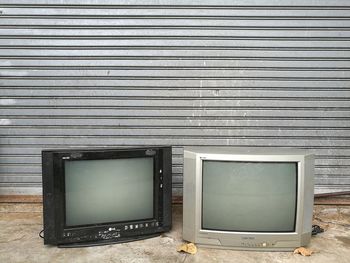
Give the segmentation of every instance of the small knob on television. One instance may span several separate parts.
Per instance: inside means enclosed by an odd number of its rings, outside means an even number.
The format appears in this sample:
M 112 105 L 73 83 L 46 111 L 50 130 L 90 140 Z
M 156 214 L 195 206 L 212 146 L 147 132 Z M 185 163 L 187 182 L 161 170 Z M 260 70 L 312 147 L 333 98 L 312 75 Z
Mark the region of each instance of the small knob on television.
M 82 157 L 82 153 L 76 152 L 72 152 L 74 153 L 71 153 L 70 157 L 74 159 L 79 158 L 80 158 Z
M 156 151 L 152 149 L 148 149 L 148 151 L 147 149 L 145 153 L 147 154 L 145 155 L 155 155 L 156 153 Z

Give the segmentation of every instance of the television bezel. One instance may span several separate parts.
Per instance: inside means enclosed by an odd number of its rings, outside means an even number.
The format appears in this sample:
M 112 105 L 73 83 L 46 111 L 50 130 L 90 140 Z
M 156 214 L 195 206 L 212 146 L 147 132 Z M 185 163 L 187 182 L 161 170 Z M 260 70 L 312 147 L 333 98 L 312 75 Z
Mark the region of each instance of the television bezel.
M 171 147 L 145 147 L 143 148 L 111 148 L 93 149 L 89 148 L 81 149 L 51 150 L 42 150 L 43 179 L 44 243 L 68 247 L 99 245 L 105 244 L 126 242 L 151 237 L 171 229 L 171 185 L 172 181 L 171 164 Z M 83 225 L 69 226 L 66 225 L 65 203 L 65 162 L 71 161 L 88 160 L 124 159 L 127 158 L 153 158 L 153 218 L 147 218 L 136 220 L 95 223 Z
M 293 149 L 283 149 L 276 152 L 270 149 L 254 149 L 205 147 L 185 148 L 184 155 L 185 155 L 184 180 L 184 200 L 183 231 L 184 239 L 202 245 L 211 247 L 237 249 L 252 250 L 265 250 L 276 251 L 280 250 L 285 251 L 307 243 L 311 235 L 311 226 L 313 195 L 313 178 L 305 178 L 305 172 L 308 168 L 313 174 L 313 165 L 311 168 L 309 162 L 313 162 L 313 155 L 309 155 Z M 202 169 L 203 161 L 271 162 L 288 162 L 297 163 L 297 198 L 295 220 L 295 228 L 293 232 L 254 232 L 232 231 L 210 230 L 202 228 Z M 312 202 L 310 199 L 311 194 L 305 195 L 306 188 L 312 187 Z M 308 163 L 306 168 L 306 159 L 310 159 Z M 188 201 L 192 198 L 195 201 Z M 191 161 L 193 164 L 186 163 Z

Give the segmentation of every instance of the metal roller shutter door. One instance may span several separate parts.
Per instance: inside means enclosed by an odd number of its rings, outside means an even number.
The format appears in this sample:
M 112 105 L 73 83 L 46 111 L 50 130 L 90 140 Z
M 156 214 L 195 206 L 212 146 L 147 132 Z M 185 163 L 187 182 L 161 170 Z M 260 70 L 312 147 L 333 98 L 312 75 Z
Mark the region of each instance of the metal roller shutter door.
M 269 147 L 294 147 L 308 149 L 316 154 L 316 192 L 326 192 L 350 190 L 350 143 L 349 138 L 350 98 L 350 2 L 345 0 L 311 1 L 292 0 L 238 1 L 154 1 L 100 1 L 0 0 L 0 81 L 1 89 L 0 112 L 0 194 L 41 194 L 41 167 L 40 153 L 43 148 L 55 148 L 95 146 L 133 146 L 166 144 L 174 145 L 174 164 L 173 168 L 174 194 L 181 195 L 182 183 L 183 145 L 227 145 Z

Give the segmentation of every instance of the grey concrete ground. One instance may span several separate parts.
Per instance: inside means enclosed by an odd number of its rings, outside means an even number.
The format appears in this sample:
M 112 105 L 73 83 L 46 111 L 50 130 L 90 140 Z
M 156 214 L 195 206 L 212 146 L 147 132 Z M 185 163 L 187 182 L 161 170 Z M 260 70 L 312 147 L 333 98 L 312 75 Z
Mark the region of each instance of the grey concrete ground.
M 199 247 L 197 255 L 188 255 L 176 252 L 176 247 L 183 242 L 181 238 L 182 211 L 180 206 L 174 206 L 174 222 L 172 231 L 159 237 L 130 243 L 84 248 L 62 249 L 43 245 L 43 241 L 37 236 L 42 227 L 42 208 L 40 204 L 0 204 L 0 263 L 23 262 L 34 262 L 38 263 L 45 262 L 150 262 L 266 262 L 325 262 L 329 263 L 334 262 L 341 263 L 350 262 L 350 207 L 315 206 L 315 222 L 326 228 L 326 232 L 313 238 L 309 247 L 317 252 L 310 257 L 305 257 L 287 252 L 255 252 L 211 249 Z

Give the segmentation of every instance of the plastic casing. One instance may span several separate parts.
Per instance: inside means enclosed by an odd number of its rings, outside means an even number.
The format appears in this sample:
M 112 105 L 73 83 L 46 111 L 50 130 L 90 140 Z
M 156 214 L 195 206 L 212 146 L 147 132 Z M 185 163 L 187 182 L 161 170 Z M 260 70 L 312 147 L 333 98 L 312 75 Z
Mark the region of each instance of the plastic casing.
M 302 150 L 290 149 L 250 148 L 220 147 L 188 147 L 184 149 L 184 181 L 183 204 L 183 239 L 201 245 L 218 248 L 224 248 L 246 250 L 287 251 L 292 250 L 298 247 L 307 245 L 311 237 L 314 193 L 314 156 Z M 298 167 L 297 180 L 297 202 L 295 232 L 239 232 L 227 231 L 207 230 L 201 229 L 202 185 L 202 160 L 233 161 L 262 162 L 296 162 Z

